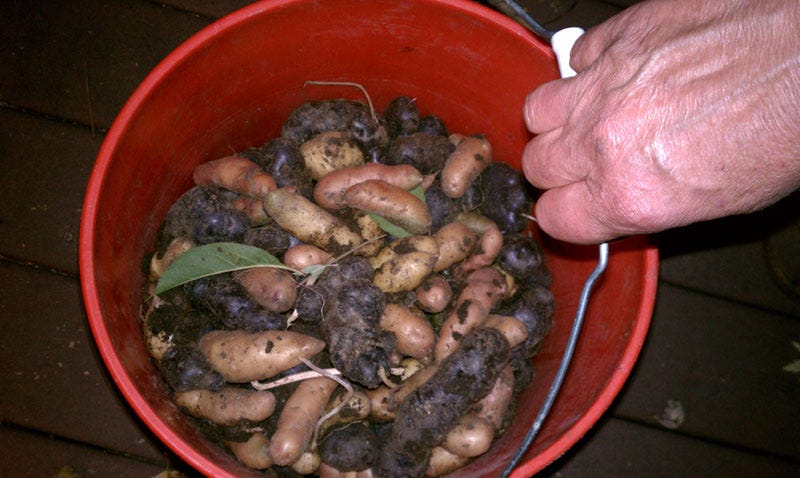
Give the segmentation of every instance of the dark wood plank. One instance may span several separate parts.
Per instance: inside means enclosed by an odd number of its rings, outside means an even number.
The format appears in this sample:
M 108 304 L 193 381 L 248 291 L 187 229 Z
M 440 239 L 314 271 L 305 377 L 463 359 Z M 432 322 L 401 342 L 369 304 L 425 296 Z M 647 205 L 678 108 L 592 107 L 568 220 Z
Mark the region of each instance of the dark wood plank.
M 77 274 L 78 236 L 81 210 L 85 189 L 102 137 L 98 135 L 93 136 L 88 128 L 56 120 L 34 116 L 10 109 L 0 109 L 0 149 L 3 153 L 4 172 L 0 177 L 0 255 L 22 261 L 35 263 L 62 271 Z
M 548 477 L 588 477 L 597 478 L 642 477 L 655 478 L 694 477 L 795 477 L 800 475 L 800 463 L 786 460 L 780 460 L 757 454 L 744 452 L 674 433 L 670 433 L 618 419 L 607 418 L 602 421 L 574 448 L 537 476 Z
M 159 461 L 164 459 L 165 449 L 129 408 L 117 391 L 96 351 L 83 311 L 78 280 L 31 267 L 0 261 L 0 308 L 2 312 L 3 332 L 0 336 L 0 375 L 3 379 L 3 392 L 0 396 L 0 420 L 104 448 Z
M 178 9 L 199 14 L 211 18 L 219 18 L 236 10 L 254 3 L 253 0 L 169 0 L 157 3 L 171 6 Z
M 800 382 L 798 375 L 784 370 L 784 366 L 800 358 L 800 353 L 791 342 L 800 340 L 800 320 L 747 307 L 666 285 L 660 289 L 656 308 L 648 338 L 637 366 L 613 411 L 615 415 L 655 425 L 670 401 L 681 402 L 686 417 L 677 431 L 749 449 L 800 459 Z
M 26 0 L 8 0 L 0 3 L 0 101 L 100 128 L 107 128 L 137 85 L 165 56 L 191 35 L 210 23 L 208 19 L 154 3 L 122 0 L 89 0 L 48 2 L 46 7 L 32 8 Z
M 84 477 L 99 476 L 125 478 L 153 477 L 167 469 L 167 465 L 146 462 L 88 447 L 75 443 L 12 427 L 0 426 L 0 443 L 3 443 L 3 458 L 0 462 L 0 476 L 9 477 L 57 477 L 59 472 L 70 470 L 77 476 Z
M 772 235 L 789 226 L 800 224 L 800 193 L 796 193 L 777 204 L 760 212 L 747 215 L 731 217 L 680 228 L 660 234 L 658 239 L 661 255 L 660 278 L 669 282 L 729 299 L 800 317 L 800 297 L 790 294 L 780 286 L 770 268 L 765 243 Z M 775 251 L 780 258 L 781 251 Z

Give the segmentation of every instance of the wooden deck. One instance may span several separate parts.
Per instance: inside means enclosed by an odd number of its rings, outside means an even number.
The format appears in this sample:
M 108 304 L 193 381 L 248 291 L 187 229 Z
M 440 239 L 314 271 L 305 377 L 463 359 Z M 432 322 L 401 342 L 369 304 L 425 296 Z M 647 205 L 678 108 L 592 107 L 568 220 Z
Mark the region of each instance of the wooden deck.
M 9 0 L 0 2 L 0 266 L 0 377 L 3 383 L 0 398 L 0 477 L 53 477 L 68 467 L 81 476 L 148 477 L 170 468 L 194 474 L 145 428 L 118 393 L 94 346 L 83 309 L 78 277 L 77 240 L 83 195 L 94 159 L 107 129 L 129 95 L 152 68 L 182 41 L 224 14 L 248 3 L 244 0 L 73 0 L 36 2 Z M 662 477 L 800 476 L 800 375 L 786 365 L 800 362 L 800 299 L 783 288 L 774 270 L 797 265 L 800 215 L 800 199 L 797 194 L 764 212 L 669 231 L 658 236 L 662 258 L 658 299 L 649 336 L 635 371 L 613 406 L 583 440 L 541 474 L 545 476 L 592 477 Z M 575 7 L 552 19 L 551 26 L 592 25 L 620 10 L 627 2 L 578 1 Z M 658 420 L 670 403 L 681 405 L 685 419 L 675 428 Z

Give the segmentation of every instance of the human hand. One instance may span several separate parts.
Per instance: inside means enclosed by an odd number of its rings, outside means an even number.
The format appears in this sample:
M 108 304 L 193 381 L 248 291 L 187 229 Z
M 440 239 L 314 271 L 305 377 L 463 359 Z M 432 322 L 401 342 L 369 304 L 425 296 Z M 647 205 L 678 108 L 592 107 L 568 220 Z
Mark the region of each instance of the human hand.
M 630 234 L 649 233 L 708 219 L 756 210 L 771 204 L 800 186 L 800 4 L 794 0 L 728 2 L 722 0 L 652 0 L 634 6 L 584 34 L 573 47 L 571 64 L 578 76 L 543 84 L 527 97 L 524 114 L 528 127 L 535 135 L 526 148 L 522 159 L 525 175 L 533 185 L 545 190 L 535 206 L 540 228 L 553 237 L 577 243 L 594 243 Z

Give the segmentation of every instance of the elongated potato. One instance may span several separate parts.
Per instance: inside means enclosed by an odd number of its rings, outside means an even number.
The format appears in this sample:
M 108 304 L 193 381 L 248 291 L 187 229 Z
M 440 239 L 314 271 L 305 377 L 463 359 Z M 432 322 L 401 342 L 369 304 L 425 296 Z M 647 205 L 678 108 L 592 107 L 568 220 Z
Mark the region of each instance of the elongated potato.
M 484 324 L 484 326 L 491 327 L 501 332 L 508 341 L 512 348 L 518 345 L 526 340 L 528 336 L 528 331 L 524 323 L 515 317 L 509 316 L 490 314 Z
M 457 222 L 452 222 L 440 228 L 433 236 L 437 242 L 439 250 L 439 256 L 433 271 L 439 272 L 445 270 L 453 264 L 463 260 L 469 256 L 474 250 L 478 240 L 478 236 L 464 224 Z
M 456 470 L 466 464 L 470 459 L 452 453 L 440 446 L 433 447 L 433 450 L 425 474 L 426 477 L 439 477 Z
M 494 438 L 494 426 L 488 421 L 474 413 L 471 412 L 466 414 L 462 417 L 454 428 L 450 430 L 441 446 L 448 451 L 461 457 L 472 458 L 479 456 L 484 453 L 489 449 Z
M 439 338 L 435 347 L 435 361 L 440 362 L 454 351 L 463 336 L 485 322 L 495 304 L 505 296 L 507 283 L 501 273 L 495 268 L 487 267 L 474 272 L 466 278 L 466 284 L 460 293 L 452 309 L 441 326 Z
M 405 189 L 393 185 L 383 180 L 374 179 L 356 183 L 345 191 L 343 198 L 348 207 L 375 214 L 400 227 L 412 234 L 425 234 L 430 231 L 432 224 L 432 219 L 426 204 L 419 198 Z
M 258 391 L 228 386 L 217 392 L 207 390 L 194 390 L 176 393 L 174 397 L 175 403 L 183 408 L 193 416 L 210 420 L 217 424 L 226 425 L 234 424 L 242 420 L 248 420 L 256 422 L 268 418 L 275 411 L 275 397 L 270 391 Z
M 246 289 L 249 294 L 256 302 L 269 311 L 280 313 L 284 312 L 293 307 L 297 296 L 297 284 L 289 271 L 272 267 L 256 267 L 239 272 L 234 275 L 234 279 Z
M 273 190 L 277 187 L 272 177 L 261 169 L 258 165 L 243 156 L 228 156 L 200 164 L 193 170 L 193 180 L 198 186 L 215 187 L 221 187 L 238 193 L 260 198 L 264 197 L 268 192 Z
M 326 209 L 341 209 L 347 205 L 343 195 L 353 185 L 369 180 L 382 180 L 396 187 L 406 190 L 410 190 L 421 184 L 424 177 L 417 169 L 410 165 L 387 165 L 379 163 L 369 163 L 358 166 L 336 170 L 324 176 L 315 187 L 313 195 L 315 202 Z
M 251 468 L 261 470 L 269 468 L 273 465 L 269 452 L 269 446 L 270 442 L 268 437 L 262 433 L 258 432 L 251 435 L 247 441 L 243 442 L 238 442 L 226 441 L 225 443 L 237 459 L 243 464 Z
M 327 131 L 318 134 L 300 145 L 299 149 L 308 170 L 314 180 L 319 180 L 328 174 L 336 170 L 364 164 L 364 157 L 360 149 L 349 137 L 347 131 Z
M 492 161 L 492 147 L 486 137 L 481 135 L 471 136 L 465 136 L 457 134 L 453 134 L 449 137 L 456 147 L 447 159 L 441 173 L 440 181 L 444 194 L 451 198 L 459 198 L 464 194 L 471 184 Z
M 499 375 L 491 391 L 472 408 L 474 412 L 491 423 L 497 433 L 500 433 L 503 428 L 505 418 L 511 402 L 513 398 L 514 388 L 514 374 L 510 365 L 507 365 Z
M 270 454 L 275 464 L 281 466 L 287 466 L 297 461 L 305 450 L 313 435 L 317 422 L 321 417 L 332 394 L 338 385 L 335 381 L 325 377 L 320 377 L 302 381 L 286 402 L 280 414 L 276 430 L 271 439 Z
M 438 255 L 439 251 L 437 242 L 432 236 L 422 235 L 415 235 L 392 241 L 374 256 L 369 258 L 370 263 L 374 269 L 378 269 L 381 265 L 398 256 L 413 251 L 424 252 L 431 255 Z
M 332 254 L 336 255 L 347 251 L 361 243 L 363 239 L 358 233 L 351 230 L 340 220 L 301 195 L 282 188 L 269 192 L 264 201 L 265 210 L 278 224 L 303 242 L 310 243 Z
M 284 254 L 283 263 L 287 266 L 293 269 L 302 271 L 303 269 L 312 265 L 318 265 L 327 263 L 331 259 L 332 255 L 317 247 L 309 244 L 301 244 L 288 248 Z
M 394 303 L 388 303 L 384 309 L 380 322 L 381 329 L 394 333 L 397 340 L 397 349 L 401 354 L 419 359 L 428 356 L 432 351 L 436 341 L 436 336 L 430 323 L 424 315 Z
M 300 358 L 310 359 L 325 347 L 325 343 L 312 337 L 294 332 L 281 330 L 252 333 L 241 330 L 228 331 L 218 330 L 205 334 L 198 343 L 198 347 L 214 369 L 222 375 L 227 382 L 242 383 L 266 379 L 301 363 Z
M 480 237 L 486 230 L 498 227 L 496 223 L 484 215 L 473 211 L 458 212 L 454 217 L 452 222 L 457 222 L 463 224 Z
M 374 257 L 369 260 L 376 270 L 373 279 L 373 283 L 382 290 L 389 293 L 413 290 L 419 286 L 432 271 L 438 256 L 438 246 L 434 238 L 430 236 L 416 235 L 393 241 Z
M 490 228 L 483 232 L 479 239 L 478 244 L 473 253 L 459 264 L 456 267 L 454 274 L 457 278 L 462 278 L 474 271 L 492 265 L 503 247 L 503 236 L 501 231 L 496 227 Z
M 424 252 L 415 251 L 397 257 L 382 265 L 374 274 L 373 283 L 384 292 L 391 293 L 413 290 L 419 286 L 432 271 L 437 257 Z

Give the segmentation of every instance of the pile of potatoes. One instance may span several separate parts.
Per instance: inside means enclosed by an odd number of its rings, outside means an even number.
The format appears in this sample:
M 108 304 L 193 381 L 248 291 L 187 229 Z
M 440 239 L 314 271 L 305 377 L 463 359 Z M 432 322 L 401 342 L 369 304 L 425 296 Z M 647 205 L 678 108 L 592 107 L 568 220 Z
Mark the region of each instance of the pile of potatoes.
M 149 265 L 150 300 L 143 307 L 145 341 L 175 401 L 207 436 L 224 444 L 244 465 L 279 476 L 316 475 L 327 477 L 439 476 L 454 471 L 485 452 L 514 415 L 514 398 L 532 379 L 530 360 L 551 326 L 554 303 L 543 252 L 527 228 L 534 195 L 519 172 L 493 158 L 491 143 L 484 135 L 451 133 L 436 115 L 421 116 L 415 100 L 401 96 L 389 103 L 380 117 L 361 101 L 340 99 L 308 102 L 297 108 L 284 123 L 280 136 L 261 146 L 201 164 L 193 171 L 194 186 L 174 203 L 161 227 Z M 253 245 L 277 257 L 285 267 L 257 267 L 206 276 L 154 296 L 155 283 L 183 252 L 202 245 L 227 243 Z

